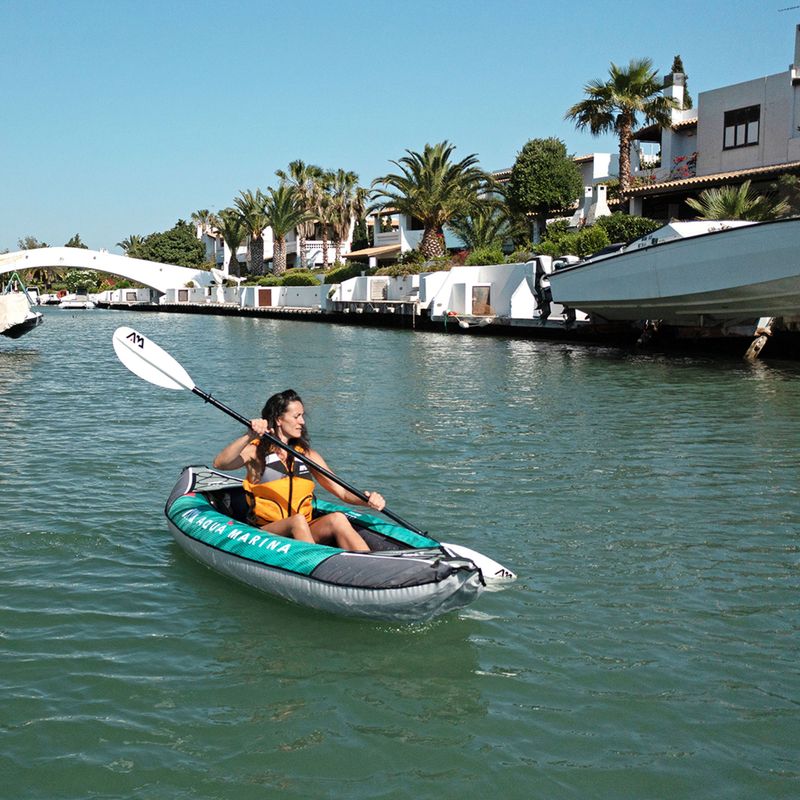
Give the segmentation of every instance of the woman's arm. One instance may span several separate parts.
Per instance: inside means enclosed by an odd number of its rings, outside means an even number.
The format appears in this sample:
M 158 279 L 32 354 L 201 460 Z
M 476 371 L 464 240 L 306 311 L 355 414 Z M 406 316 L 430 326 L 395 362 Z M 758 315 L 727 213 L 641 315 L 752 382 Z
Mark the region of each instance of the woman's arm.
M 244 434 L 240 436 L 220 451 L 213 461 L 213 466 L 218 469 L 227 470 L 232 470 L 241 468 L 254 459 L 256 447 L 252 446 L 252 452 L 247 449 L 252 439 L 257 437 L 266 430 L 266 421 L 254 418 L 251 422 L 251 428 Z
M 367 506 L 379 511 L 383 509 L 385 505 L 385 500 L 378 492 L 364 492 L 368 497 L 368 503 L 364 501 L 337 483 L 328 478 L 312 468 L 310 468 L 315 480 L 325 489 L 339 499 L 349 504 Z M 307 454 L 310 459 L 329 471 L 333 471 L 318 452 L 309 449 Z

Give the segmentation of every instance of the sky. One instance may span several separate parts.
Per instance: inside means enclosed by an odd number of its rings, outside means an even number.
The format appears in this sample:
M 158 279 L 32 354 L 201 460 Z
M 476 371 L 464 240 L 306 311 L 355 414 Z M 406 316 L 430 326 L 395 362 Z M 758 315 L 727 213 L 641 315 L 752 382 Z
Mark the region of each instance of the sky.
M 681 55 L 694 103 L 702 91 L 785 71 L 793 60 L 795 28 L 800 21 L 800 7 L 789 0 L 673 0 L 664 3 L 532 0 L 288 0 L 0 0 L 0 251 L 18 249 L 18 240 L 29 235 L 53 246 L 64 245 L 76 232 L 90 248 L 122 252 L 116 244 L 127 236 L 166 230 L 198 209 L 217 211 L 230 205 L 241 190 L 277 186 L 276 172 L 293 160 L 356 171 L 363 186 L 393 169 L 391 161 L 445 139 L 455 144 L 458 159 L 475 153 L 485 170 L 509 168 L 528 139 L 556 136 L 576 155 L 617 151 L 616 140 L 579 131 L 563 117 L 568 107 L 583 99 L 587 81 L 607 78 L 610 63 L 626 64 L 633 58 L 650 57 L 660 75 L 668 72 L 675 54 Z

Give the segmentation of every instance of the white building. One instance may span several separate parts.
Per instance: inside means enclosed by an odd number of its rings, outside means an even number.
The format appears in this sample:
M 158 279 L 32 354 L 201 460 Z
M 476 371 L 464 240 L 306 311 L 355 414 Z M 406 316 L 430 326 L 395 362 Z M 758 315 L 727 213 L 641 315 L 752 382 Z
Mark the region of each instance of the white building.
M 637 141 L 660 146 L 660 165 L 652 170 L 640 169 L 633 174 L 653 181 L 631 190 L 631 212 L 660 219 L 693 217 L 696 213 L 683 204 L 686 198 L 698 195 L 703 189 L 725 185 L 736 185 L 748 180 L 766 185 L 783 174 L 800 172 L 800 26 L 796 26 L 793 61 L 787 71 L 699 93 L 697 108 L 672 111 L 672 127 L 662 130 L 653 125 L 636 133 Z M 682 103 L 686 77 L 679 72 L 665 77 L 665 93 Z

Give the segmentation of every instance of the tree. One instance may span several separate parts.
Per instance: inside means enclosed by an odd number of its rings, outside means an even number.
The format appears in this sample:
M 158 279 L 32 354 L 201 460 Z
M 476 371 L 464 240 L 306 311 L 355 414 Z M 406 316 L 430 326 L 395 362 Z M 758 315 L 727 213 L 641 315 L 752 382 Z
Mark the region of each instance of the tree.
M 25 250 L 43 248 L 49 247 L 49 245 L 43 242 L 41 242 L 35 237 L 30 235 L 19 239 L 18 242 L 18 246 L 20 250 Z
M 209 209 L 201 209 L 191 213 L 191 220 L 196 226 L 201 235 L 212 228 L 216 219 L 214 214 Z
M 228 273 L 239 278 L 241 274 L 240 266 L 236 252 L 248 236 L 248 232 L 245 226 L 241 215 L 236 209 L 227 208 L 222 210 L 214 220 L 213 225 L 222 237 L 230 252 L 228 267 Z
M 787 174 L 780 175 L 777 181 L 770 184 L 770 191 L 776 196 L 785 200 L 788 206 L 787 211 L 787 216 L 795 216 L 800 215 L 800 177 L 795 174 Z
M 175 226 L 170 230 L 160 233 L 153 233 L 147 236 L 137 252 L 137 257 L 147 260 L 200 269 L 205 263 L 205 246 L 196 238 L 196 232 L 192 226 L 184 220 L 178 220 Z
M 763 195 L 756 194 L 755 190 L 751 191 L 751 181 L 747 180 L 739 186 L 726 186 L 704 190 L 697 199 L 687 199 L 686 203 L 699 214 L 699 219 L 710 220 L 738 220 L 761 221 L 775 219 L 788 213 L 790 204 L 785 200 L 779 200 Z
M 329 218 L 335 250 L 335 259 L 337 263 L 341 261 L 341 254 L 342 244 L 350 237 L 351 229 L 357 221 L 363 220 L 367 213 L 368 190 L 358 185 L 358 176 L 355 172 L 338 169 L 332 176 L 329 188 L 331 199 Z
M 325 179 L 325 172 L 318 166 L 311 164 L 306 164 L 301 160 L 295 160 L 289 164 L 289 171 L 277 170 L 276 175 L 284 183 L 295 190 L 295 196 L 297 204 L 306 214 L 306 220 L 298 226 L 298 256 L 301 267 L 305 267 L 307 259 L 307 239 L 313 235 L 316 221 L 316 212 L 322 202 L 320 197 Z
M 277 189 L 269 188 L 265 200 L 264 209 L 269 225 L 272 229 L 274 240 L 273 273 L 281 276 L 286 270 L 286 235 L 293 230 L 313 217 L 302 206 L 295 188 L 282 182 Z
M 144 243 L 144 238 L 137 234 L 132 234 L 116 244 L 119 247 L 124 251 L 127 256 L 135 258 L 140 258 L 141 249 Z
M 673 73 L 682 73 L 684 76 L 684 96 L 682 108 L 685 110 L 693 108 L 693 102 L 688 90 L 688 76 L 685 72 L 681 57 L 680 55 L 675 55 L 670 72 Z
M 511 176 L 505 190 L 508 203 L 513 212 L 534 217 L 535 226 L 534 241 L 538 239 L 537 233 L 544 230 L 548 214 L 571 207 L 580 196 L 582 187 L 581 173 L 574 161 L 567 153 L 565 144 L 557 138 L 529 140 L 517 156 L 511 171 Z
M 608 81 L 593 80 L 584 87 L 587 98 L 571 107 L 565 114 L 565 118 L 574 121 L 578 129 L 588 128 L 594 136 L 614 132 L 619 138 L 619 158 L 620 190 L 623 196 L 628 192 L 631 183 L 630 150 L 634 128 L 638 125 L 638 115 L 643 115 L 646 123 L 654 123 L 662 127 L 668 127 L 671 122 L 671 110 L 677 107 L 676 100 L 663 96 L 661 83 L 650 59 L 631 60 L 627 68 L 611 64 Z
M 80 234 L 76 233 L 69 241 L 65 243 L 64 247 L 70 247 L 84 249 L 89 249 L 88 246 L 83 243 L 80 237 Z
M 447 225 L 462 241 L 469 250 L 500 248 L 510 233 L 510 222 L 507 207 L 502 203 L 495 200 L 486 200 L 480 202 L 469 215 L 453 217 Z
M 392 209 L 418 219 L 424 227 L 420 250 L 428 260 L 444 254 L 444 226 L 456 215 L 468 215 L 478 202 L 479 194 L 488 190 L 492 183 L 492 178 L 477 166 L 478 161 L 475 153 L 457 162 L 450 161 L 455 147 L 446 140 L 434 145 L 426 144 L 422 153 L 406 150 L 407 155 L 392 163 L 400 169 L 400 173 L 391 173 L 375 179 L 372 185 L 385 187 L 374 191 L 377 208 Z
M 263 233 L 269 225 L 264 209 L 265 195 L 258 189 L 254 192 L 249 190 L 240 192 L 240 196 L 233 201 L 239 213 L 245 229 L 249 235 L 250 270 L 253 275 L 260 276 L 264 274 L 263 243 Z

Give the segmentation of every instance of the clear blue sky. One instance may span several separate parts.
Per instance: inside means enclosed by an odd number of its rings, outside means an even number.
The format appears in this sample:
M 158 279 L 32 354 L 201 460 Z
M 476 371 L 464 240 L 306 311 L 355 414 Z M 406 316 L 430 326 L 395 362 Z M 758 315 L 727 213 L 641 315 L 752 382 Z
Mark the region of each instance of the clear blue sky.
M 224 209 L 242 189 L 276 185 L 275 171 L 297 158 L 326 167 L 355 170 L 364 185 L 390 170 L 390 160 L 446 138 L 455 144 L 460 158 L 475 152 L 487 171 L 510 166 L 529 138 L 558 136 L 574 154 L 616 150 L 615 141 L 578 132 L 562 118 L 567 107 L 581 99 L 586 81 L 607 76 L 608 65 L 647 55 L 663 75 L 680 53 L 695 101 L 701 91 L 787 70 L 794 55 L 794 30 L 800 15 L 792 0 L 671 0 L 665 3 L 531 0 L 369 0 L 225 0 L 0 0 L 0 249 L 16 250 L 18 239 L 29 234 L 51 245 L 62 245 L 76 232 L 89 247 L 113 249 L 124 236 L 167 229 L 197 208 Z

